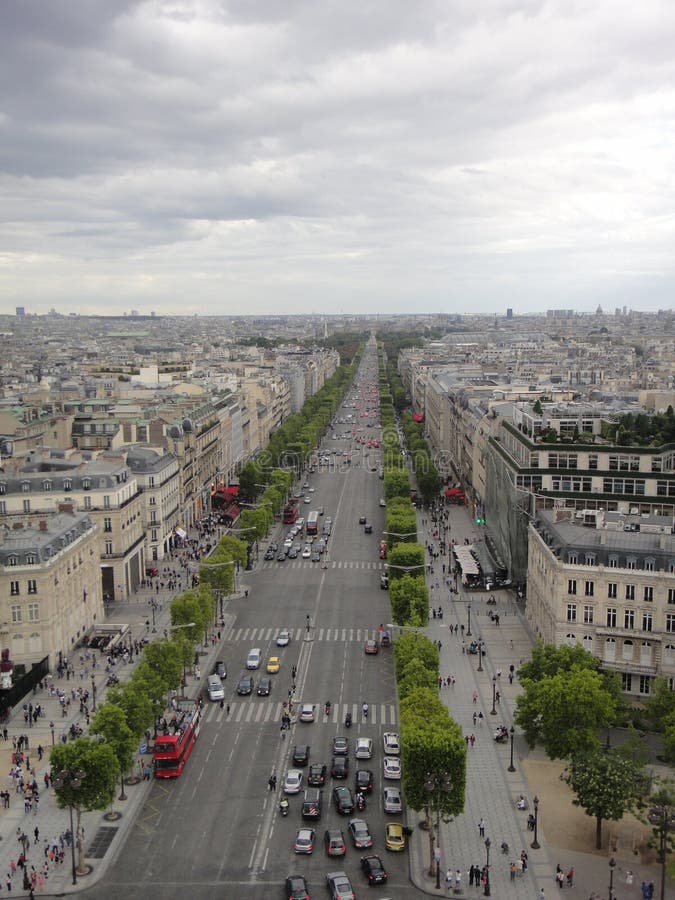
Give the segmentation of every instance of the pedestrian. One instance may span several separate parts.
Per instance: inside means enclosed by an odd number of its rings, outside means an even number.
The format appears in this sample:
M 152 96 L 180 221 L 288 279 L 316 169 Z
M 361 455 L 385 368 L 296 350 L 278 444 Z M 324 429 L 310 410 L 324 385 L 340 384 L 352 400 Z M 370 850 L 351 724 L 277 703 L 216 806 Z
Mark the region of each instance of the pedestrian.
M 540 890 L 539 895 L 539 900 L 545 900 L 545 892 L 543 886 Z
M 517 858 L 515 863 L 516 869 L 516 873 L 517 877 L 522 877 L 523 871 L 523 863 L 521 858 Z
M 453 876 L 452 871 L 449 867 L 446 872 L 445 879 L 445 887 L 446 893 L 451 889 L 453 881 Z
M 476 739 L 474 734 L 472 732 L 469 739 L 472 750 L 473 749 L 475 744 Z
M 478 697 L 478 694 L 476 690 L 474 690 L 472 694 L 473 704 L 476 705 Z
M 555 878 L 556 884 L 559 889 L 562 889 L 564 885 L 564 873 L 562 869 L 558 863 L 556 869 Z
M 34 829 L 34 832 L 35 844 L 38 844 L 39 838 L 39 828 L 37 825 Z
M 476 726 L 477 720 L 477 714 L 474 710 L 473 717 L 473 722 L 474 726 Z
M 455 875 L 455 893 L 461 893 L 461 873 L 459 869 L 457 869 Z
M 634 875 L 632 871 L 633 870 L 627 869 L 625 873 L 625 881 L 627 885 L 631 886 L 633 883 Z
M 510 874 L 510 880 L 514 882 L 516 875 L 516 865 L 514 861 L 511 861 L 509 868 Z
M 481 817 L 478 824 L 479 836 L 481 837 L 485 837 L 485 826 L 484 819 Z

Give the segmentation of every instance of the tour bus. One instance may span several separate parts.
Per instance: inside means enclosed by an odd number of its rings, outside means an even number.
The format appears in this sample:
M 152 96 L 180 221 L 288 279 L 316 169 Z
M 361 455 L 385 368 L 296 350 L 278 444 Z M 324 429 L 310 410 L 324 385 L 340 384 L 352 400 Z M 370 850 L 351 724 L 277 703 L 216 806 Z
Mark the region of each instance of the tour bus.
M 176 777 L 180 775 L 191 752 L 200 730 L 201 710 L 197 702 L 193 700 L 179 700 L 174 713 L 166 726 L 166 731 L 155 739 L 153 759 L 156 778 Z
M 306 535 L 318 535 L 318 530 L 319 512 L 314 510 L 309 513 L 307 518 L 306 529 Z

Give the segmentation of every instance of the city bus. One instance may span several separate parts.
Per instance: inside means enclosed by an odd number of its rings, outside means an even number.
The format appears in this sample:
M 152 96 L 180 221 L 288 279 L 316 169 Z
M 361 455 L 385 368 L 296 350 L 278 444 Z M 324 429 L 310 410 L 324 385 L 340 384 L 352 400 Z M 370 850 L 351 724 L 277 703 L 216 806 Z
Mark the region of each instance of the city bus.
M 306 529 L 306 535 L 318 535 L 318 528 L 319 512 L 314 510 L 309 513 L 307 518 Z
M 167 733 L 158 735 L 154 743 L 153 761 L 155 777 L 160 778 L 176 777 L 180 775 L 191 752 L 200 731 L 201 717 L 201 710 L 197 700 L 182 700 L 177 702 L 177 707 L 167 725 Z

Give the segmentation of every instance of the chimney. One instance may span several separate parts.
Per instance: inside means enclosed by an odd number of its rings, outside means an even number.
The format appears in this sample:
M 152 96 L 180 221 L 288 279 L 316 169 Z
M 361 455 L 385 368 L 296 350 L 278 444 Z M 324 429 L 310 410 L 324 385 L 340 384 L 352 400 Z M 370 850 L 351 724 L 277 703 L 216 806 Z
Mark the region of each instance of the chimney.
M 58 505 L 58 513 L 67 513 L 72 515 L 74 512 L 74 507 L 72 502 L 60 502 Z
M 13 526 L 13 530 L 21 530 L 25 527 L 24 526 L 23 522 L 14 522 L 12 528 Z
M 39 531 L 42 532 L 47 532 L 48 530 L 48 524 L 46 520 L 40 520 L 39 523 Z

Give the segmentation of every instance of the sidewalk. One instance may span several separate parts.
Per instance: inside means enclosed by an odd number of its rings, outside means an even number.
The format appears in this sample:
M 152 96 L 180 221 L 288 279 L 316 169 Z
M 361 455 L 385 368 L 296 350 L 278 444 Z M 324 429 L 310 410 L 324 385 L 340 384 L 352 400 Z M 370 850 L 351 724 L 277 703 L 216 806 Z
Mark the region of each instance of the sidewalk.
M 120 849 L 152 785 L 151 780 L 125 784 L 126 800 L 119 801 L 119 784 L 110 812 L 84 812 L 82 818 L 86 862 L 90 872 L 86 875 L 77 875 L 77 886 L 73 885 L 72 847 L 68 842 L 70 831 L 69 809 L 58 809 L 53 787 L 45 788 L 44 775 L 50 772 L 50 748 L 64 736 L 73 723 L 80 724 L 86 735 L 88 728 L 78 700 L 73 699 L 72 692 L 80 687 L 90 692 L 89 707 L 93 715 L 92 698 L 94 684 L 97 706 L 104 702 L 106 693 L 105 655 L 97 654 L 98 664 L 95 670 L 84 660 L 81 667 L 88 669 L 87 676 L 80 678 L 80 651 L 70 657 L 76 673 L 70 680 L 53 673 L 53 686 L 69 692 L 72 700 L 64 717 L 59 699 L 45 688 L 25 697 L 25 703 L 40 704 L 45 712 L 32 727 L 25 724 L 21 705 L 15 708 L 8 724 L 8 741 L 0 740 L 0 769 L 6 778 L 0 789 L 9 791 L 10 809 L 0 808 L 0 891 L 11 890 L 13 896 L 28 896 L 28 890 L 23 888 L 23 875 L 18 863 L 22 834 L 28 838 L 27 872 L 33 867 L 40 875 L 36 894 L 56 895 L 84 890 L 102 876 Z M 186 587 L 184 576 L 175 589 L 157 592 L 154 587 L 141 588 L 126 601 L 110 606 L 104 624 L 127 624 L 126 645 L 147 635 L 150 639 L 161 636 L 170 623 L 169 602 Z M 13 739 L 26 734 L 30 745 L 23 752 L 34 771 L 39 793 L 39 807 L 24 811 L 23 795 L 18 793 L 8 773 L 12 767 Z M 200 650 L 204 653 L 200 667 L 202 676 L 208 672 L 218 656 L 220 646 L 218 642 Z M 128 679 L 140 656 L 135 653 L 128 664 L 118 660 L 115 670 L 122 683 Z M 63 863 L 49 862 L 48 852 L 53 846 L 65 853 Z M 148 746 L 141 755 L 141 742 L 135 768 L 141 770 L 140 761 L 151 761 L 152 747 Z M 197 697 L 201 683 L 190 677 L 185 694 Z M 155 630 L 153 634 L 151 599 L 162 606 L 155 609 Z M 176 562 L 167 561 L 159 567 L 178 568 Z M 231 618 L 225 609 L 223 635 Z M 237 595 L 242 594 L 246 586 L 238 583 Z M 38 745 L 43 749 L 42 759 L 38 759 Z M 26 764 L 21 768 L 26 778 Z
M 563 893 L 574 900 L 586 900 L 594 890 L 607 899 L 609 879 L 609 851 L 593 851 L 594 842 L 576 839 L 575 843 L 589 852 L 568 849 L 567 835 L 583 832 L 587 824 L 594 833 L 595 822 L 570 803 L 568 790 L 558 777 L 563 765 L 550 762 L 541 750 L 530 751 L 518 732 L 514 742 L 514 772 L 509 772 L 510 744 L 497 744 L 492 737 L 498 723 L 510 728 L 520 687 L 516 678 L 509 685 L 509 668 L 529 659 L 533 640 L 511 590 L 493 591 L 497 606 L 486 606 L 491 593 L 479 592 L 451 594 L 443 586 L 441 565 L 451 557 L 439 555 L 434 561 L 434 574 L 427 573 L 427 583 L 435 585 L 429 602 L 444 609 L 443 619 L 431 619 L 425 631 L 431 641 L 441 641 L 441 677 L 455 677 L 455 687 L 441 687 L 440 696 L 466 736 L 475 735 L 475 747 L 467 746 L 467 780 L 464 812 L 451 822 L 440 821 L 441 889 L 437 890 L 430 874 L 429 834 L 416 826 L 422 817 L 409 810 L 410 840 L 410 871 L 413 884 L 430 895 L 450 896 L 444 885 L 446 869 L 461 870 L 461 890 L 452 897 L 483 896 L 483 888 L 468 885 L 468 871 L 471 866 L 485 867 L 489 853 L 491 895 L 502 900 L 538 899 L 540 887 L 550 899 L 558 889 L 554 877 L 558 863 L 566 874 L 573 865 L 575 874 L 573 887 L 564 886 Z M 619 857 L 614 875 L 614 900 L 639 898 L 642 879 L 659 884 L 659 867 L 642 865 L 632 853 Z M 475 536 L 475 526 L 464 507 L 449 506 L 450 538 L 460 543 Z M 478 672 L 479 656 L 462 653 L 462 639 L 469 646 L 467 631 L 469 604 L 472 637 L 484 640 L 483 672 Z M 541 849 L 531 849 L 534 834 L 526 829 L 534 795 L 539 796 L 538 839 Z M 522 876 L 511 879 L 509 868 L 524 849 L 528 856 L 528 869 Z M 435 542 L 430 528 L 421 524 L 430 520 L 427 511 L 418 511 L 420 543 Z M 493 716 L 493 674 L 502 673 L 495 686 L 502 696 Z M 520 812 L 515 806 L 521 793 L 528 799 L 529 809 Z M 633 887 L 626 886 L 624 872 L 628 865 L 634 874 Z M 465 634 L 450 635 L 449 625 L 464 625 Z M 603 824 L 603 845 L 607 844 L 611 823 Z M 498 628 L 489 618 L 490 610 L 501 616 Z M 483 723 L 473 723 L 473 713 L 483 712 Z M 480 836 L 478 822 L 485 821 L 485 837 Z M 501 852 L 502 841 L 510 846 L 507 855 Z M 484 838 L 491 839 L 488 852 Z M 473 691 L 478 695 L 474 706 Z

